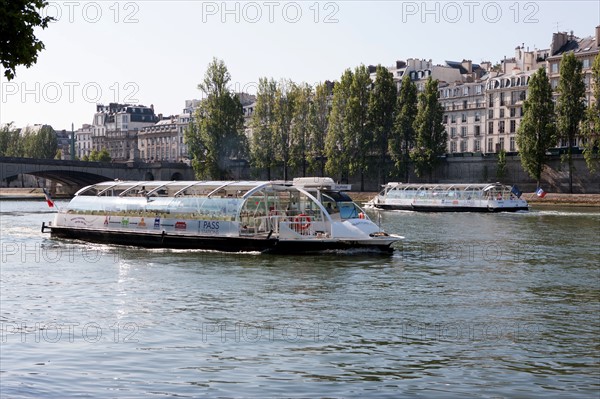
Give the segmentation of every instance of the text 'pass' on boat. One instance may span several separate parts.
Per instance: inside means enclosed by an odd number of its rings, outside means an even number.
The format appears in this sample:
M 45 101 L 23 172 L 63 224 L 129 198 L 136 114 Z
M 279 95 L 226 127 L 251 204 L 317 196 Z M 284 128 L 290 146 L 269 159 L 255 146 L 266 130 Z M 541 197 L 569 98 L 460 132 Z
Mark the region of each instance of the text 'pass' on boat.
M 521 194 L 517 188 L 498 183 L 490 184 L 414 184 L 388 183 L 380 193 L 366 205 L 381 209 L 439 212 L 504 212 L 525 211 L 529 209 L 526 201 L 520 198 Z
M 219 250 L 232 252 L 247 251 L 294 253 L 361 248 L 387 252 L 392 250 L 391 245 L 404 237 L 386 233 L 370 220 L 366 213 L 344 193 L 350 187 L 337 185 L 331 178 L 298 178 L 292 182 L 276 181 L 139 181 L 133 182 L 111 181 L 88 186 L 78 191 L 65 209 L 60 210 L 51 224 L 42 226 L 42 231 L 49 229 L 53 237 L 148 247 Z

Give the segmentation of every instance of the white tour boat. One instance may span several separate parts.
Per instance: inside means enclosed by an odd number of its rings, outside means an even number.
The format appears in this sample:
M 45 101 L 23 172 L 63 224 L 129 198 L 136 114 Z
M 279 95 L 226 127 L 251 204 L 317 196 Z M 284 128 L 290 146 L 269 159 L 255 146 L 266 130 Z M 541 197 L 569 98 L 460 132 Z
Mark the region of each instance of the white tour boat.
M 528 211 L 528 205 L 526 201 L 520 198 L 521 192 L 514 186 L 509 186 L 498 183 L 488 184 L 414 184 L 388 183 L 380 193 L 366 205 L 381 209 L 441 212 L 503 212 Z
M 58 212 L 53 222 L 42 225 L 42 231 L 50 230 L 52 237 L 147 247 L 220 250 L 233 252 L 248 251 L 295 253 L 360 248 L 387 252 L 393 250 L 390 245 L 404 237 L 385 233 L 342 191 L 350 189 L 349 185 L 339 186 L 330 178 L 299 178 L 291 182 L 269 181 L 111 181 L 87 186 L 78 191 L 66 207 Z

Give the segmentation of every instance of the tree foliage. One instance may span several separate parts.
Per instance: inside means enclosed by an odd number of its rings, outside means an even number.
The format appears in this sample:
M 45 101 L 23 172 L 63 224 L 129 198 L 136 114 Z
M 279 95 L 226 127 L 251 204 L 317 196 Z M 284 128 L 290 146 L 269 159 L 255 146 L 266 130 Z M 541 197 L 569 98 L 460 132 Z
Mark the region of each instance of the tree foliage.
M 414 123 L 417 112 L 417 101 L 418 101 L 416 85 L 413 83 L 408 74 L 403 77 L 397 100 L 396 109 L 396 113 L 393 131 L 389 141 L 389 149 L 391 157 L 395 164 L 396 172 L 404 174 L 405 183 L 409 181 L 409 171 L 410 151 L 415 145 L 415 136 Z
M 23 141 L 20 135 L 20 131 L 13 127 L 12 123 L 3 126 L 0 130 L 0 156 L 13 157 L 23 157 L 24 155 Z
M 410 155 L 415 167 L 415 174 L 420 177 L 427 175 L 431 181 L 434 169 L 439 161 L 439 157 L 445 153 L 447 141 L 447 134 L 442 123 L 443 117 L 443 109 L 439 101 L 438 82 L 429 77 L 425 85 L 425 89 L 419 96 L 417 115 L 414 122 L 414 126 L 416 137 L 415 146 L 411 151 Z
M 57 136 L 53 128 L 48 125 L 44 125 L 37 131 L 28 129 L 22 134 L 23 144 L 24 156 L 29 158 L 46 159 L 52 159 L 55 157 L 58 146 Z
M 579 133 L 580 125 L 585 116 L 585 86 L 582 73 L 582 62 L 576 59 L 573 52 L 563 54 L 560 64 L 560 77 L 557 90 L 559 95 L 557 101 L 556 108 L 557 120 L 558 138 L 564 140 L 567 144 L 567 150 L 566 157 L 569 167 L 569 187 L 571 194 L 573 191 L 573 169 L 572 148 Z
M 251 122 L 252 134 L 250 149 L 251 157 L 253 166 L 257 168 L 263 168 L 267 170 L 268 179 L 271 180 L 271 167 L 274 166 L 274 147 L 272 144 L 272 125 L 274 120 L 275 97 L 277 89 L 277 83 L 272 79 L 260 78 L 256 98 L 256 102 Z
M 322 177 L 325 172 L 326 146 L 326 138 L 329 125 L 329 116 L 330 112 L 329 97 L 331 94 L 329 81 L 316 86 L 313 95 L 310 108 L 309 119 L 309 126 L 307 150 L 308 154 L 309 171 L 312 173 L 317 173 Z
M 274 111 L 274 117 L 272 127 L 272 134 L 274 146 L 274 156 L 275 160 L 281 162 L 283 169 L 283 176 L 284 180 L 288 180 L 288 167 L 290 162 L 292 142 L 292 120 L 294 112 L 297 91 L 296 86 L 292 81 L 281 81 L 278 86 L 275 94 Z
M 535 179 L 539 187 L 542 172 L 544 166 L 547 161 L 546 151 L 550 148 L 556 146 L 556 130 L 554 108 L 554 104 L 552 101 L 552 89 L 544 68 L 541 68 L 531 76 L 529 83 L 529 90 L 528 97 L 523 104 L 523 117 L 516 136 L 517 144 L 519 148 L 521 163 L 523 167 L 531 177 Z
M 592 86 L 592 97 L 586 110 L 583 133 L 585 139 L 584 150 L 583 154 L 588 168 L 591 172 L 597 171 L 600 160 L 599 156 L 600 142 L 600 53 L 595 58 L 592 68 L 591 79 L 590 83 Z
M 37 28 L 45 29 L 49 23 L 54 19 L 48 16 L 42 17 L 39 12 L 48 4 L 46 0 L 0 0 L 0 62 L 5 69 L 4 74 L 9 81 L 16 76 L 16 67 L 22 65 L 28 68 L 32 65 L 37 62 L 38 55 L 45 46 L 35 35 L 34 30 Z
M 326 155 L 327 159 L 325 167 L 328 174 L 337 176 L 347 174 L 348 170 L 349 153 L 347 143 L 345 139 L 349 135 L 348 106 L 349 99 L 351 96 L 351 88 L 353 81 L 353 72 L 348 68 L 342 75 L 339 82 L 334 85 L 332 103 L 332 107 L 329 120 L 329 127 L 326 138 Z
M 378 183 L 384 183 L 387 176 L 387 171 L 386 167 L 388 156 L 389 141 L 392 136 L 392 132 L 394 125 L 394 119 L 396 106 L 397 92 L 396 86 L 393 78 L 393 74 L 379 64 L 376 68 L 376 75 L 373 89 L 370 95 L 368 106 L 369 129 L 372 135 L 372 146 L 377 158 Z
M 312 120 L 311 115 L 311 109 L 312 87 L 306 83 L 301 85 L 294 85 L 294 99 L 295 103 L 293 108 L 292 117 L 290 156 L 290 166 L 296 168 L 300 168 L 302 176 L 306 176 L 307 168 L 308 144 L 310 133 Z
M 346 134 L 344 138 L 348 152 L 348 158 L 349 173 L 354 174 L 359 172 L 361 183 L 360 189 L 364 191 L 364 175 L 368 168 L 367 158 L 370 152 L 371 139 L 369 130 L 368 107 L 372 82 L 367 67 L 362 65 L 355 69 L 352 83 L 350 87 L 350 96 L 346 115 L 348 128 L 345 132 Z
M 199 107 L 194 114 L 193 121 L 186 130 L 185 137 L 192 160 L 192 165 L 198 179 L 217 179 L 224 180 L 229 178 L 228 166 L 229 160 L 245 155 L 246 149 L 246 142 L 243 130 L 243 111 L 242 106 L 237 95 L 231 92 L 228 87 L 231 77 L 223 61 L 214 58 L 208 66 L 204 79 L 198 86 L 205 96 Z

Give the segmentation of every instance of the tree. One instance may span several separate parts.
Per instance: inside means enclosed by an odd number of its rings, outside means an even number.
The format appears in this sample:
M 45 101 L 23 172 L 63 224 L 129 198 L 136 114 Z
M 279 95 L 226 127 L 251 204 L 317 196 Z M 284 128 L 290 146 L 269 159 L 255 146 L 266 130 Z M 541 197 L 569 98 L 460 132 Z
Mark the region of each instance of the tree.
M 546 151 L 550 148 L 556 146 L 556 130 L 554 108 L 554 104 L 552 101 L 552 89 L 544 68 L 541 68 L 531 76 L 529 83 L 528 97 L 523 104 L 523 117 L 521 123 L 517 132 L 516 139 L 519 150 L 522 165 L 531 177 L 535 179 L 539 188 L 543 168 L 547 160 Z
M 496 176 L 498 180 L 499 181 L 503 181 L 503 180 L 506 176 L 506 152 L 504 148 L 501 148 L 498 154 L 498 158 Z
M 283 179 L 288 181 L 288 168 L 290 160 L 290 149 L 292 145 L 292 137 L 291 130 L 296 97 L 296 85 L 290 81 L 281 81 L 278 85 L 275 95 L 274 111 L 273 115 L 272 134 L 275 154 L 275 160 L 281 162 L 283 167 Z
M 600 53 L 595 58 L 592 68 L 591 79 L 592 89 L 592 98 L 586 110 L 583 133 L 585 140 L 584 149 L 583 153 L 588 169 L 593 173 L 598 170 L 600 142 Z
M 348 128 L 344 138 L 349 155 L 348 159 L 349 173 L 351 174 L 360 173 L 360 190 L 364 192 L 364 175 L 368 168 L 367 158 L 370 151 L 370 141 L 368 119 L 368 106 L 370 94 L 370 87 L 372 83 L 368 70 L 363 64 L 355 69 L 352 83 L 350 87 L 350 96 L 348 100 L 348 106 L 346 115 Z
M 310 133 L 312 87 L 307 84 L 303 84 L 294 87 L 294 92 L 295 103 L 292 116 L 291 145 L 290 150 L 290 166 L 296 168 L 301 167 L 302 171 L 302 176 L 306 176 L 309 133 Z
M 400 173 L 404 173 L 404 181 L 409 182 L 409 170 L 408 166 L 410 159 L 410 151 L 415 145 L 415 136 L 414 123 L 417 112 L 417 89 L 407 73 L 402 80 L 399 94 L 397 98 L 396 110 L 396 114 L 393 131 L 389 143 L 389 149 L 391 156 L 395 163 L 396 170 Z
M 387 177 L 386 166 L 388 155 L 389 139 L 391 138 L 394 125 L 394 116 L 397 96 L 397 92 L 392 73 L 380 65 L 376 66 L 376 75 L 373 89 L 370 95 L 368 107 L 369 130 L 372 132 L 372 142 L 375 153 L 378 157 L 377 166 L 379 184 L 385 183 Z
M 439 96 L 438 89 L 438 81 L 429 77 L 426 83 L 424 92 L 420 93 L 419 97 L 417 114 L 413 126 L 416 134 L 415 147 L 410 151 L 410 156 L 415 166 L 415 172 L 417 176 L 421 177 L 427 174 L 432 181 L 433 171 L 439 161 L 439 157 L 445 153 L 447 141 L 447 134 L 442 123 L 443 117 L 443 108 L 438 100 Z
M 316 86 L 311 104 L 309 118 L 308 146 L 307 150 L 309 155 L 309 170 L 313 173 L 317 172 L 322 177 L 325 173 L 326 145 L 326 137 L 328 129 L 330 109 L 329 104 L 329 98 L 331 94 L 331 88 L 332 84 L 329 81 Z
M 256 98 L 256 103 L 251 123 L 252 129 L 252 135 L 250 147 L 251 158 L 253 166 L 257 168 L 265 168 L 267 171 L 267 178 L 271 181 L 271 168 L 274 163 L 274 148 L 272 144 L 272 126 L 274 122 L 274 116 L 275 96 L 277 89 L 277 84 L 274 80 L 265 78 L 260 78 Z
M 24 155 L 23 141 L 21 137 L 18 129 L 13 128 L 12 122 L 3 126 L 0 130 L 0 156 L 13 157 L 23 157 Z
M 104 148 L 99 152 L 97 154 L 97 161 L 100 162 L 111 162 L 112 159 L 109 152 L 106 148 Z
M 245 140 L 243 130 L 243 109 L 238 96 L 230 91 L 228 87 L 231 77 L 223 61 L 214 58 L 208 66 L 203 82 L 197 86 L 204 93 L 205 97 L 194 114 L 193 121 L 186 130 L 185 137 L 192 160 L 192 165 L 198 179 L 217 179 L 224 180 L 229 177 L 228 163 L 231 158 L 235 158 L 245 153 Z
M 326 155 L 327 159 L 325 167 L 328 174 L 335 175 L 343 175 L 348 173 L 349 152 L 345 138 L 349 129 L 347 114 L 348 103 L 351 95 L 351 87 L 353 80 L 353 72 L 348 68 L 342 75 L 339 82 L 334 85 L 332 103 L 332 107 L 329 120 L 329 127 L 326 138 Z
M 54 159 L 57 151 L 58 145 L 56 134 L 53 128 L 48 125 L 43 125 L 39 130 L 35 131 L 28 129 L 25 130 L 22 135 L 23 145 L 23 156 L 30 158 L 43 159 Z
M 39 10 L 41 10 L 48 5 L 47 1 L 43 0 L 0 0 L 0 62 L 5 69 L 4 74 L 9 81 L 16 76 L 16 66 L 23 65 L 28 68 L 37 62 L 38 53 L 45 48 L 44 44 L 35 36 L 34 31 L 38 27 L 44 29 L 54 18 L 46 16 L 42 17 Z
M 559 95 L 556 107 L 557 118 L 558 138 L 566 141 L 567 145 L 566 161 L 568 162 L 569 170 L 569 190 L 573 194 L 573 168 L 572 149 L 579 132 L 579 127 L 585 116 L 585 86 L 582 73 L 582 62 L 577 60 L 572 52 L 563 54 L 560 64 L 560 77 L 557 91 Z

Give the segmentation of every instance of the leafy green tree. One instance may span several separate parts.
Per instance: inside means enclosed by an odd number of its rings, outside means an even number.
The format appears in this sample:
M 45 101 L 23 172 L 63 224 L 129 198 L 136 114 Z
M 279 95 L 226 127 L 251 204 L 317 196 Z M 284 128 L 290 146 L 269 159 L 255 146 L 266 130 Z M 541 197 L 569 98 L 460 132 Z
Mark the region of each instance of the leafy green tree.
M 373 89 L 370 95 L 368 109 L 369 126 L 373 136 L 372 137 L 373 149 L 378 158 L 377 164 L 378 180 L 379 184 L 385 183 L 387 176 L 387 170 L 386 166 L 388 157 L 388 147 L 394 125 L 394 118 L 397 96 L 397 89 L 393 78 L 393 74 L 379 64 L 376 68 L 376 75 Z
M 567 144 L 566 160 L 569 167 L 569 190 L 573 194 L 573 168 L 572 148 L 579 133 L 579 127 L 585 116 L 585 86 L 582 71 L 582 62 L 577 60 L 572 52 L 563 54 L 560 64 L 560 77 L 557 91 L 559 95 L 556 106 L 558 135 L 558 139 L 563 139 Z
M 61 158 L 62 160 L 62 150 L 60 149 L 58 149 L 54 157 L 54 159 L 60 160 Z
M 20 135 L 19 130 L 13 127 L 12 123 L 9 123 L 0 128 L 0 156 L 13 157 L 24 157 L 23 141 Z
M 23 65 L 28 68 L 36 62 L 39 52 L 44 49 L 44 44 L 35 36 L 34 31 L 37 28 L 45 29 L 53 19 L 52 17 L 42 17 L 39 12 L 49 3 L 44 0 L 0 0 L 0 62 L 5 69 L 4 74 L 9 81 L 16 76 L 16 66 Z
M 504 148 L 501 148 L 498 154 L 498 158 L 496 176 L 498 180 L 499 181 L 503 181 L 503 180 L 506 176 L 506 152 Z
M 290 164 L 292 141 L 292 120 L 294 112 L 297 91 L 296 86 L 292 81 L 281 81 L 278 85 L 275 96 L 274 111 L 274 118 L 272 126 L 272 134 L 275 153 L 275 160 L 281 162 L 283 167 L 283 179 L 288 181 L 288 168 Z
M 554 104 L 552 100 L 552 89 L 546 73 L 545 68 L 541 68 L 532 75 L 529 82 L 528 97 L 523 104 L 523 117 L 516 136 L 516 141 L 519 148 L 521 163 L 523 167 L 531 177 L 535 179 L 539 188 L 542 173 L 544 166 L 547 161 L 546 153 L 548 149 L 554 147 L 557 141 L 556 136 L 556 129 L 554 109 Z
M 58 147 L 58 143 L 55 131 L 50 125 L 43 125 L 39 130 L 35 131 L 28 129 L 22 134 L 23 144 L 23 155 L 28 158 L 45 159 L 52 159 L 55 157 Z
M 325 172 L 326 147 L 325 143 L 327 134 L 330 109 L 329 100 L 331 94 L 329 81 L 316 86 L 311 104 L 309 118 L 308 146 L 309 162 L 309 170 L 313 173 L 317 172 L 320 176 L 324 176 Z
M 90 158 L 88 154 L 84 154 L 86 155 L 83 155 L 82 159 L 80 160 L 85 161 L 87 162 L 90 161 Z
M 208 66 L 203 82 L 197 86 L 204 93 L 205 97 L 194 114 L 193 121 L 186 130 L 185 137 L 192 160 L 192 165 L 198 178 L 203 179 L 219 179 L 224 180 L 229 177 L 228 166 L 229 159 L 238 157 L 246 151 L 244 147 L 246 143 L 243 131 L 243 109 L 238 96 L 230 91 L 228 87 L 231 77 L 223 61 L 215 58 Z
M 443 118 L 443 109 L 439 101 L 438 85 L 438 81 L 429 77 L 426 83 L 424 91 L 419 96 L 417 115 L 414 122 L 414 127 L 416 136 L 415 147 L 411 150 L 410 155 L 415 167 L 415 174 L 420 177 L 428 174 L 430 182 L 432 180 L 433 172 L 439 161 L 439 157 L 445 153 L 447 141 L 447 134 L 442 122 Z
M 250 151 L 252 163 L 255 168 L 265 168 L 267 171 L 267 178 L 271 181 L 271 167 L 274 166 L 274 147 L 272 144 L 273 138 L 272 134 L 273 130 L 275 101 L 275 97 L 277 89 L 277 84 L 274 80 L 265 78 L 260 78 L 256 98 L 256 102 L 251 122 L 252 130 L 252 134 L 250 146 Z
M 396 114 L 393 131 L 389 143 L 389 150 L 392 158 L 395 163 L 395 167 L 398 173 L 404 174 L 404 181 L 409 182 L 409 171 L 410 151 L 415 145 L 415 136 L 414 123 L 417 112 L 417 88 L 410 78 L 408 74 L 403 77 L 396 105 Z
M 98 160 L 98 151 L 95 149 L 93 149 L 90 153 L 88 159 L 88 161 L 93 162 L 97 162 Z
M 353 72 L 348 68 L 342 75 L 339 82 L 334 85 L 332 103 L 332 107 L 329 120 L 329 127 L 326 138 L 326 155 L 327 159 L 325 167 L 328 174 L 339 176 L 348 173 L 348 164 L 350 155 L 348 150 L 348 146 L 345 138 L 350 135 L 348 132 L 350 128 L 347 116 L 348 110 L 348 103 L 351 96 L 351 88 L 353 81 Z
M 297 168 L 301 167 L 302 172 L 302 176 L 306 176 L 307 166 L 308 143 L 311 126 L 311 107 L 312 87 L 307 84 L 303 84 L 294 87 L 294 93 L 295 104 L 293 108 L 291 136 L 290 159 L 290 166 Z
M 112 159 L 109 152 L 106 148 L 103 148 L 97 155 L 97 161 L 102 162 L 111 162 Z
M 590 84 L 592 84 L 592 98 L 586 110 L 583 133 L 585 140 L 585 146 L 583 154 L 588 168 L 592 173 L 597 171 L 600 160 L 599 156 L 600 142 L 600 53 L 595 58 L 592 68 L 591 79 Z
M 372 82 L 367 67 L 362 65 L 355 69 L 352 83 L 350 87 L 350 97 L 348 101 L 348 107 L 346 116 L 348 129 L 346 131 L 345 141 L 349 156 L 348 160 L 349 172 L 351 174 L 359 173 L 361 184 L 360 190 L 364 192 L 364 175 L 369 167 L 367 160 L 370 150 L 370 146 L 371 138 L 369 133 L 368 116 L 368 106 Z

